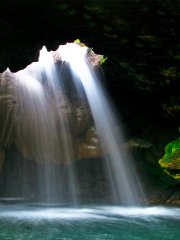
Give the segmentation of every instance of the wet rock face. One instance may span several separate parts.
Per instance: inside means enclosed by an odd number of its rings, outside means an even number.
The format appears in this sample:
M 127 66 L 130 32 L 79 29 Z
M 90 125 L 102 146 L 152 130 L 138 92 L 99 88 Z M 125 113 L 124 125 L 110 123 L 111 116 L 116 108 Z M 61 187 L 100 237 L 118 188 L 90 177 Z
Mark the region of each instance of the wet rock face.
M 84 142 L 82 143 L 81 144 L 79 148 L 79 153 L 82 159 L 83 158 L 98 158 L 103 157 L 105 153 L 103 151 L 101 143 L 96 126 L 90 126 L 88 130 L 86 131 L 85 138 Z
M 12 75 L 8 70 L 4 74 L 0 74 L 0 137 L 0 145 L 4 147 L 8 146 L 12 143 L 14 134 L 15 115 L 17 114 L 19 107 L 18 102 L 16 98 L 13 93 L 16 89 L 16 84 Z
M 7 70 L 0 77 L 0 111 L 1 115 L 0 130 L 0 146 L 7 148 L 14 142 L 25 158 L 33 160 L 39 163 L 51 162 L 57 165 L 64 164 L 69 164 L 75 161 L 85 158 L 97 158 L 104 156 L 96 127 L 92 125 L 93 123 L 93 118 L 88 103 L 85 101 L 70 100 L 62 91 L 61 87 L 57 87 L 56 91 L 51 95 L 51 89 L 46 89 L 46 86 L 40 85 L 38 91 L 27 84 L 29 81 L 33 81 L 33 79 L 29 79 L 26 75 L 21 75 L 21 73 L 14 74 Z M 2 164 L 5 157 L 2 157 Z M 44 93 L 43 88 L 47 91 Z
M 91 111 L 87 103 L 78 102 L 74 102 L 73 105 L 76 113 L 77 119 L 76 129 L 75 127 L 73 131 L 73 132 L 75 136 L 79 136 L 83 134 L 83 133 L 87 131 L 88 127 L 92 124 L 93 120 L 92 116 Z

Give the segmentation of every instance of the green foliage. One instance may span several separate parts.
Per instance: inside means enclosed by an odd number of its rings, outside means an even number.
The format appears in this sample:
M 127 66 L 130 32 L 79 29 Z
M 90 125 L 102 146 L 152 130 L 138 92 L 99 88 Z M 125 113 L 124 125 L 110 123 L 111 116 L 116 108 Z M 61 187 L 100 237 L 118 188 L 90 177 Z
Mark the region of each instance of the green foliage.
M 80 43 L 82 42 L 78 39 L 77 39 L 73 42 L 81 46 L 82 47 L 87 46 L 83 43 Z
M 104 56 L 103 57 L 103 58 L 101 62 L 102 65 L 108 58 Z
M 80 43 L 80 41 L 81 40 L 78 39 L 74 40 L 74 43 Z

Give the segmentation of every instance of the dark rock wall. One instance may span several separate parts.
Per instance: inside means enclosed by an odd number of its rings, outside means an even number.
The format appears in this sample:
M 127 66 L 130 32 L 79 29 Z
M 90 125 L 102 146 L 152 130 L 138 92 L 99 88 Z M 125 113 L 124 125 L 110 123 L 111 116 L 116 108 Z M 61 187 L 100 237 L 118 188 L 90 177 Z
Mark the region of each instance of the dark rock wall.
M 107 84 L 112 90 L 117 89 L 120 91 L 124 90 L 131 95 L 134 93 L 141 96 L 149 101 L 153 101 L 161 109 L 164 114 L 173 118 L 179 120 L 179 92 L 178 94 L 180 70 L 179 67 L 180 52 L 179 33 L 180 7 L 179 1 L 90 1 L 2 1 L 1 6 L 0 29 L 0 71 L 2 72 L 8 67 L 13 71 L 17 71 L 25 67 L 33 61 L 37 60 L 39 51 L 43 45 L 47 46 L 48 50 L 55 50 L 59 44 L 64 44 L 69 41 L 71 42 L 78 38 L 87 45 L 94 48 L 94 52 L 106 55 L 109 58 L 104 67 L 106 72 Z

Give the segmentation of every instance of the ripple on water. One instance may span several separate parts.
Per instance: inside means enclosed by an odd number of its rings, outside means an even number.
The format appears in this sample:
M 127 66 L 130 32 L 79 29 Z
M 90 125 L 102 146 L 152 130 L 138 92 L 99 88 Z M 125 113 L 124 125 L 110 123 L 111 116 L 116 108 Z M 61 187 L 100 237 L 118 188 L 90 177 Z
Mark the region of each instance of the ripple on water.
M 76 240 L 74 239 L 83 240 L 90 240 L 94 239 L 98 240 L 113 239 L 149 240 L 153 238 L 157 240 L 168 239 L 178 239 L 179 235 L 180 221 L 180 208 L 154 207 L 130 207 L 132 208 L 113 206 L 85 206 L 77 208 L 51 208 L 14 205 L 6 205 L 2 204 L 0 207 L 0 239 L 19 239 L 17 240 L 26 239 L 48 239 L 53 240 L 57 239 Z

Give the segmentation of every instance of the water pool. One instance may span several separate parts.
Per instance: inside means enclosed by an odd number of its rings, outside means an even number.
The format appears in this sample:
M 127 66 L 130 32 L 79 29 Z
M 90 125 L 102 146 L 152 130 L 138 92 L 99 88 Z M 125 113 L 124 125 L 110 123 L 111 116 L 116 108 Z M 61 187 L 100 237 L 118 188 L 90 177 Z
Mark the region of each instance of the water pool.
M 31 239 L 36 240 L 46 239 L 57 240 L 102 240 L 106 239 L 109 240 L 113 239 L 117 240 L 121 239 L 138 240 L 148 240 L 153 239 L 157 240 L 174 239 L 172 240 L 179 239 L 180 219 L 180 208 L 170 208 L 158 206 L 156 207 L 131 208 L 111 206 L 84 206 L 75 208 L 54 206 L 52 207 L 44 207 L 13 204 L 15 205 L 0 204 L 0 240 L 10 239 L 25 240 Z

